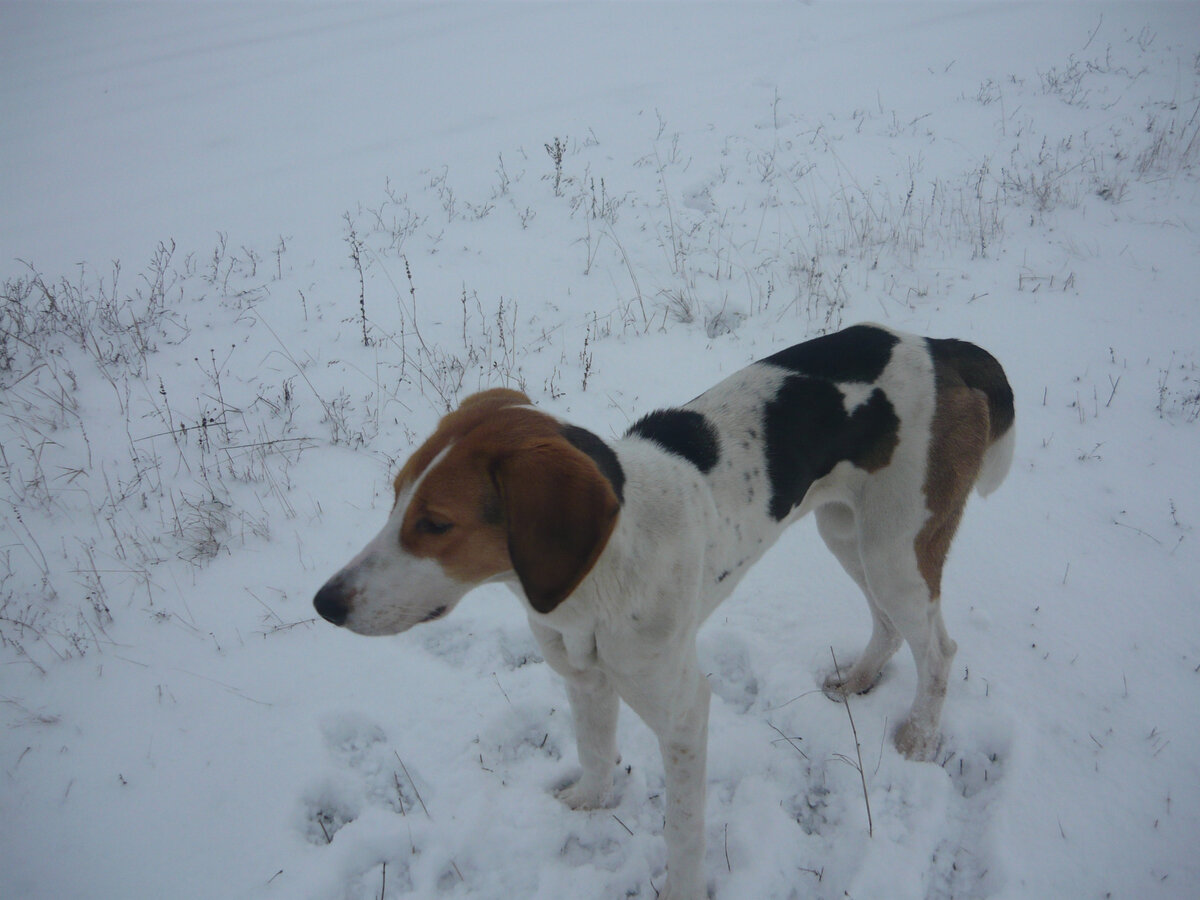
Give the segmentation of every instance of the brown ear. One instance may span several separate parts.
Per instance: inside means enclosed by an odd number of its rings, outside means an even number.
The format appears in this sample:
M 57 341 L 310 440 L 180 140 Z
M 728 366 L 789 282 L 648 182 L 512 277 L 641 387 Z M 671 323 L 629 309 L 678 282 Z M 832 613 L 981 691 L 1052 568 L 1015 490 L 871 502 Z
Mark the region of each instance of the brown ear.
M 485 406 L 495 408 L 513 405 L 531 405 L 532 401 L 523 393 L 515 390 L 504 388 L 494 388 L 475 393 L 462 400 L 458 407 L 459 411 Z
M 600 472 L 592 460 L 560 437 L 545 438 L 515 450 L 495 463 L 493 474 L 502 502 L 511 563 L 534 610 L 549 613 L 573 591 L 596 563 L 615 526 L 620 504 L 611 484 Z

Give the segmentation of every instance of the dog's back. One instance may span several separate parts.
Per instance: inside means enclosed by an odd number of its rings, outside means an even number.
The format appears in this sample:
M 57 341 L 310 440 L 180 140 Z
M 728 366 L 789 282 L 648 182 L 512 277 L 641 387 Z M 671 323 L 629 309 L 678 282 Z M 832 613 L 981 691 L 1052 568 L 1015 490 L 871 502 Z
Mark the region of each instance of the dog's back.
M 730 593 L 746 569 L 761 556 L 788 524 L 812 510 L 836 503 L 861 516 L 874 509 L 889 508 L 889 528 L 895 538 L 913 542 L 934 505 L 961 505 L 966 499 L 956 487 L 944 498 L 947 466 L 960 482 L 964 473 L 985 494 L 1002 481 L 1012 457 L 1013 395 L 999 363 L 983 349 L 964 341 L 921 338 L 873 325 L 860 325 L 790 347 L 739 371 L 683 406 L 648 414 L 628 430 L 628 438 L 649 440 L 694 464 L 703 474 L 716 506 L 718 534 L 710 539 L 706 590 L 713 606 Z

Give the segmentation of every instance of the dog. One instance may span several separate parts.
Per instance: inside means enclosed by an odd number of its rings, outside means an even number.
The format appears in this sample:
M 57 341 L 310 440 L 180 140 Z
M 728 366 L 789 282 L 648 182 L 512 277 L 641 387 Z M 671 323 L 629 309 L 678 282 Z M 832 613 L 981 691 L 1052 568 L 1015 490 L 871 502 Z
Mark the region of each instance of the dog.
M 865 596 L 874 621 L 871 635 L 858 661 L 823 684 L 831 697 L 866 692 L 903 641 L 910 646 L 918 674 L 916 697 L 894 740 L 902 755 L 919 761 L 933 756 L 955 646 L 943 623 L 939 598 L 943 564 L 972 486 L 983 496 L 998 487 L 1011 465 L 1015 435 L 1013 395 L 1001 365 L 985 350 L 965 341 L 919 337 L 864 323 L 784 349 L 733 374 L 682 407 L 651 412 L 613 442 L 535 409 L 525 394 L 501 388 L 476 393 L 445 417 L 394 478 L 395 504 L 381 532 L 316 594 L 314 608 L 328 621 L 362 634 L 392 634 L 447 615 L 472 587 L 493 581 L 507 582 L 522 601 L 544 658 L 568 685 L 582 775 L 558 794 L 573 809 L 598 808 L 611 802 L 619 702 L 623 700 L 649 725 L 659 742 L 666 780 L 667 880 L 662 900 L 696 900 L 707 896 L 704 872 L 707 720 L 711 692 L 697 660 L 697 629 L 788 525 L 813 510 L 821 537 Z

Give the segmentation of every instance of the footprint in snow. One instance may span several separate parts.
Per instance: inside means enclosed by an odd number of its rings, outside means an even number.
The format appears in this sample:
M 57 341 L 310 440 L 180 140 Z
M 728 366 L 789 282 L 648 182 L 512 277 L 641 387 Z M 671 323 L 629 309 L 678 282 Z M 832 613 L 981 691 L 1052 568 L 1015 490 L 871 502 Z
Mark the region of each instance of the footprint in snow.
M 402 814 L 419 803 L 418 792 L 421 786 L 415 786 L 410 771 L 405 769 L 381 726 L 369 717 L 357 713 L 343 711 L 325 716 L 320 723 L 320 731 L 334 769 L 315 781 L 301 796 L 300 832 L 311 842 L 320 845 L 331 843 L 336 832 L 357 818 L 367 805 L 380 806 Z
M 979 794 L 995 787 L 1003 776 L 1007 759 L 1007 750 L 990 749 L 986 745 L 950 751 L 942 763 L 942 767 L 947 771 L 959 794 L 964 798 L 969 800 Z
M 332 756 L 350 768 L 359 768 L 375 747 L 388 739 L 382 727 L 365 715 L 351 712 L 340 712 L 325 716 L 320 723 L 320 729 L 327 748 Z
M 958 799 L 948 810 L 948 828 L 932 859 L 930 898 L 990 897 L 1002 887 L 1001 859 L 996 852 L 991 827 L 993 816 L 992 806 L 1000 795 L 1011 753 L 1011 730 L 981 721 L 960 736 L 948 736 L 939 759 L 949 777 Z
M 320 846 L 332 843 L 335 834 L 343 827 L 356 819 L 361 811 L 363 798 L 360 790 L 349 779 L 328 777 L 313 784 L 302 793 L 298 829 L 308 842 Z

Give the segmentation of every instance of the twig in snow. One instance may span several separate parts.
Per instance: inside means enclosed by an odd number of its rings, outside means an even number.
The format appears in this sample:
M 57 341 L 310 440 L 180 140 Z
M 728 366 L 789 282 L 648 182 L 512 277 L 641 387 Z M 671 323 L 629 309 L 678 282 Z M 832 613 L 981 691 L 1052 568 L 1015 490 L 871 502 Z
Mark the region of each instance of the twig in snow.
M 413 840 L 411 823 L 407 823 L 407 812 L 399 779 L 397 774 L 393 772 L 394 781 L 396 788 L 402 816 L 405 820 L 408 828 L 410 843 L 410 848 L 412 855 L 416 855 L 417 849 Z
M 619 817 L 612 813 L 612 818 L 625 829 L 630 836 L 634 836 L 634 833 Z
M 1115 396 L 1116 391 L 1121 379 L 1120 374 L 1115 380 L 1110 377 L 1112 388 L 1110 395 L 1105 405 L 1106 408 L 1109 408 Z
M 1120 527 L 1127 528 L 1141 535 L 1150 539 L 1155 543 L 1161 546 L 1162 542 L 1144 530 L 1135 526 L 1129 525 L 1119 521 L 1114 518 L 1112 524 L 1116 525 Z
M 510 706 L 512 706 L 511 700 L 499 681 L 497 674 L 493 671 L 493 679 L 501 692 Z
M 842 758 L 856 768 L 860 774 L 868 823 L 868 831 L 869 837 L 873 837 L 873 822 L 861 753 L 861 745 L 859 741 L 856 728 L 850 708 L 849 695 L 843 688 L 839 691 L 842 695 L 843 703 L 847 713 L 855 743 L 857 758 L 857 766 L 843 755 Z M 840 668 L 837 661 L 836 656 L 831 645 L 830 649 L 834 664 L 836 676 L 841 683 Z
M 1095 27 L 1095 28 L 1089 35 L 1087 42 L 1084 44 L 1082 49 L 1085 50 L 1092 44 L 1102 25 L 1104 16 L 1102 12 Z
M 767 724 L 775 731 L 779 734 L 782 739 L 788 743 L 806 760 L 810 759 L 796 744 L 793 738 L 789 737 L 785 734 L 776 726 L 768 721 Z
M 402 760 L 399 756 L 398 752 L 394 751 L 398 761 L 407 778 L 412 786 L 416 797 L 427 817 L 433 819 L 422 799 L 418 789 L 415 783 Z

